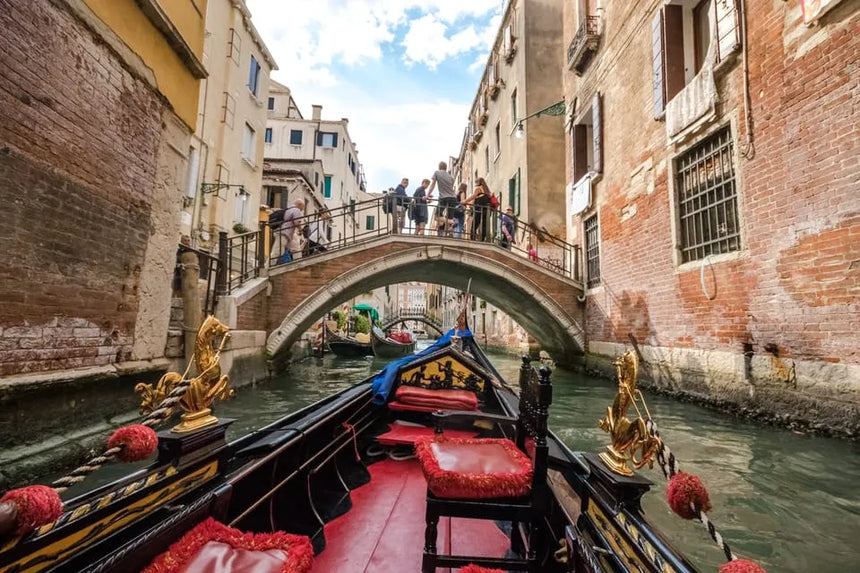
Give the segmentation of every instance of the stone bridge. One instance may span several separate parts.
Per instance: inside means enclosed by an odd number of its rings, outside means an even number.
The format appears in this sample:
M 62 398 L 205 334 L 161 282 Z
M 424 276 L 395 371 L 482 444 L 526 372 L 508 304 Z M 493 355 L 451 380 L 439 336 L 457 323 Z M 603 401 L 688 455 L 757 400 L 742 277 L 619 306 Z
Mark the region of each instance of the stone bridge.
M 239 329 L 267 330 L 266 350 L 275 363 L 281 362 L 289 356 L 289 349 L 324 313 L 360 294 L 393 283 L 416 281 L 440 284 L 463 290 L 471 283 L 471 292 L 508 313 L 560 364 L 577 362 L 583 352 L 584 336 L 582 325 L 583 305 L 577 300 L 583 293 L 582 284 L 495 245 L 434 236 L 385 235 L 373 239 L 269 269 L 267 288 L 260 285 L 235 296 L 235 323 Z

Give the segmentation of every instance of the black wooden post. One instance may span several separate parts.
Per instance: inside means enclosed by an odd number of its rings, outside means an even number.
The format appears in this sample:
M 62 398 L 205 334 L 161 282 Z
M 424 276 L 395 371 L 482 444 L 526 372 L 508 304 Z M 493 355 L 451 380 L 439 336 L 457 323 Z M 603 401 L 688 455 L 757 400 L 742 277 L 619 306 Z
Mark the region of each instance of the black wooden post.
M 229 248 L 227 232 L 221 231 L 219 234 L 218 269 L 216 283 L 216 292 L 220 295 L 229 293 L 229 289 L 228 278 L 230 273 L 228 268 L 229 262 Z
M 255 276 L 260 276 L 260 270 L 266 267 L 266 252 L 265 250 L 267 234 L 267 230 L 268 224 L 264 221 L 259 222 L 259 230 L 257 238 L 257 266 Z

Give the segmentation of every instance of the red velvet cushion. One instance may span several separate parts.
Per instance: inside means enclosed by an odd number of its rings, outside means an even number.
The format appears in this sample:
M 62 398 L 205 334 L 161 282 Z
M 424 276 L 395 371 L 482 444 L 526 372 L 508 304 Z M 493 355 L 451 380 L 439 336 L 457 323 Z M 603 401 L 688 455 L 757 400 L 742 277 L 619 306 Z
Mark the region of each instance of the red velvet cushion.
M 142 573 L 306 573 L 311 570 L 313 559 L 313 550 L 309 537 L 277 532 L 267 534 L 244 533 L 209 518 L 189 531 L 166 552 L 158 556 Z
M 481 567 L 473 564 L 470 564 L 465 567 L 459 569 L 459 573 L 504 573 L 504 571 L 499 569 L 493 569 Z
M 477 499 L 526 496 L 530 491 L 533 473 L 531 461 L 508 439 L 450 439 L 443 437 L 417 440 L 415 449 L 430 490 L 435 495 L 442 498 Z
M 449 389 L 435 390 L 411 386 L 400 386 L 395 393 L 395 399 L 403 404 L 443 409 L 464 410 L 478 410 L 478 400 L 475 394 L 466 390 L 453 390 Z

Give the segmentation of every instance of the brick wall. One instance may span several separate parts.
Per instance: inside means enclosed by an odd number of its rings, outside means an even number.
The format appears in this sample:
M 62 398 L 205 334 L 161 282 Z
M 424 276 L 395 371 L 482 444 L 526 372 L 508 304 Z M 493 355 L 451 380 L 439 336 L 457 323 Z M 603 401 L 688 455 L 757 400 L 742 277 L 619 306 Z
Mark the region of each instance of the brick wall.
M 5 261 L 0 270 L 0 375 L 99 365 L 125 360 L 130 356 L 139 302 L 139 278 L 150 233 L 150 212 L 164 104 L 144 82 L 129 73 L 116 55 L 73 16 L 49 0 L 20 1 L 0 0 L 0 134 L 0 229 Z
M 265 289 L 240 305 L 237 310 L 237 330 L 256 330 L 265 331 L 269 330 L 267 311 L 268 303 L 268 297 Z
M 586 329 L 589 342 L 628 343 L 631 333 L 644 345 L 742 354 L 745 342 L 759 355 L 775 350 L 781 358 L 819 364 L 860 365 L 860 137 L 860 66 L 860 13 L 856 3 L 846 2 L 811 29 L 802 25 L 798 2 L 747 3 L 749 73 L 754 149 L 746 157 L 741 58 L 738 54 L 714 72 L 719 95 L 715 118 L 684 142 L 669 145 L 664 121 L 654 121 L 651 18 L 662 2 L 609 3 L 604 13 L 604 40 L 594 61 L 580 79 L 565 71 L 567 100 L 589 101 L 595 89 L 603 93 L 604 174 L 593 187 L 595 207 L 584 216 L 599 215 L 602 285 L 588 296 Z M 742 248 L 736 255 L 718 257 L 704 270 L 705 287 L 714 299 L 708 300 L 701 283 L 700 263 L 681 265 L 675 249 L 672 160 L 713 131 L 729 124 L 734 142 Z M 810 369 L 805 392 L 832 395 L 842 392 L 841 400 L 856 400 L 860 379 L 838 381 L 839 377 Z M 674 355 L 680 368 L 708 371 L 707 364 L 684 364 L 682 353 Z M 753 376 L 780 379 L 782 371 L 754 371 Z M 582 242 L 582 218 L 573 218 Z M 844 384 L 855 389 L 844 394 Z

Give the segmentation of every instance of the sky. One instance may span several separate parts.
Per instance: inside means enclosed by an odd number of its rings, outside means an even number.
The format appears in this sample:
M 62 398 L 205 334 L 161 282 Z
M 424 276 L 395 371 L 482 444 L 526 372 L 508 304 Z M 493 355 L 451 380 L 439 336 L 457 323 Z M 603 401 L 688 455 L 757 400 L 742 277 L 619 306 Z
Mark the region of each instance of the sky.
M 501 18 L 504 0 L 246 0 L 256 27 L 280 68 L 272 73 L 272 78 L 289 87 L 304 117 L 310 117 L 312 104 L 322 104 L 322 119 L 349 118 L 349 130 L 365 170 L 369 192 L 395 187 L 402 177 L 409 177 L 411 189 L 434 172 L 438 163 L 458 154 L 471 105 Z

